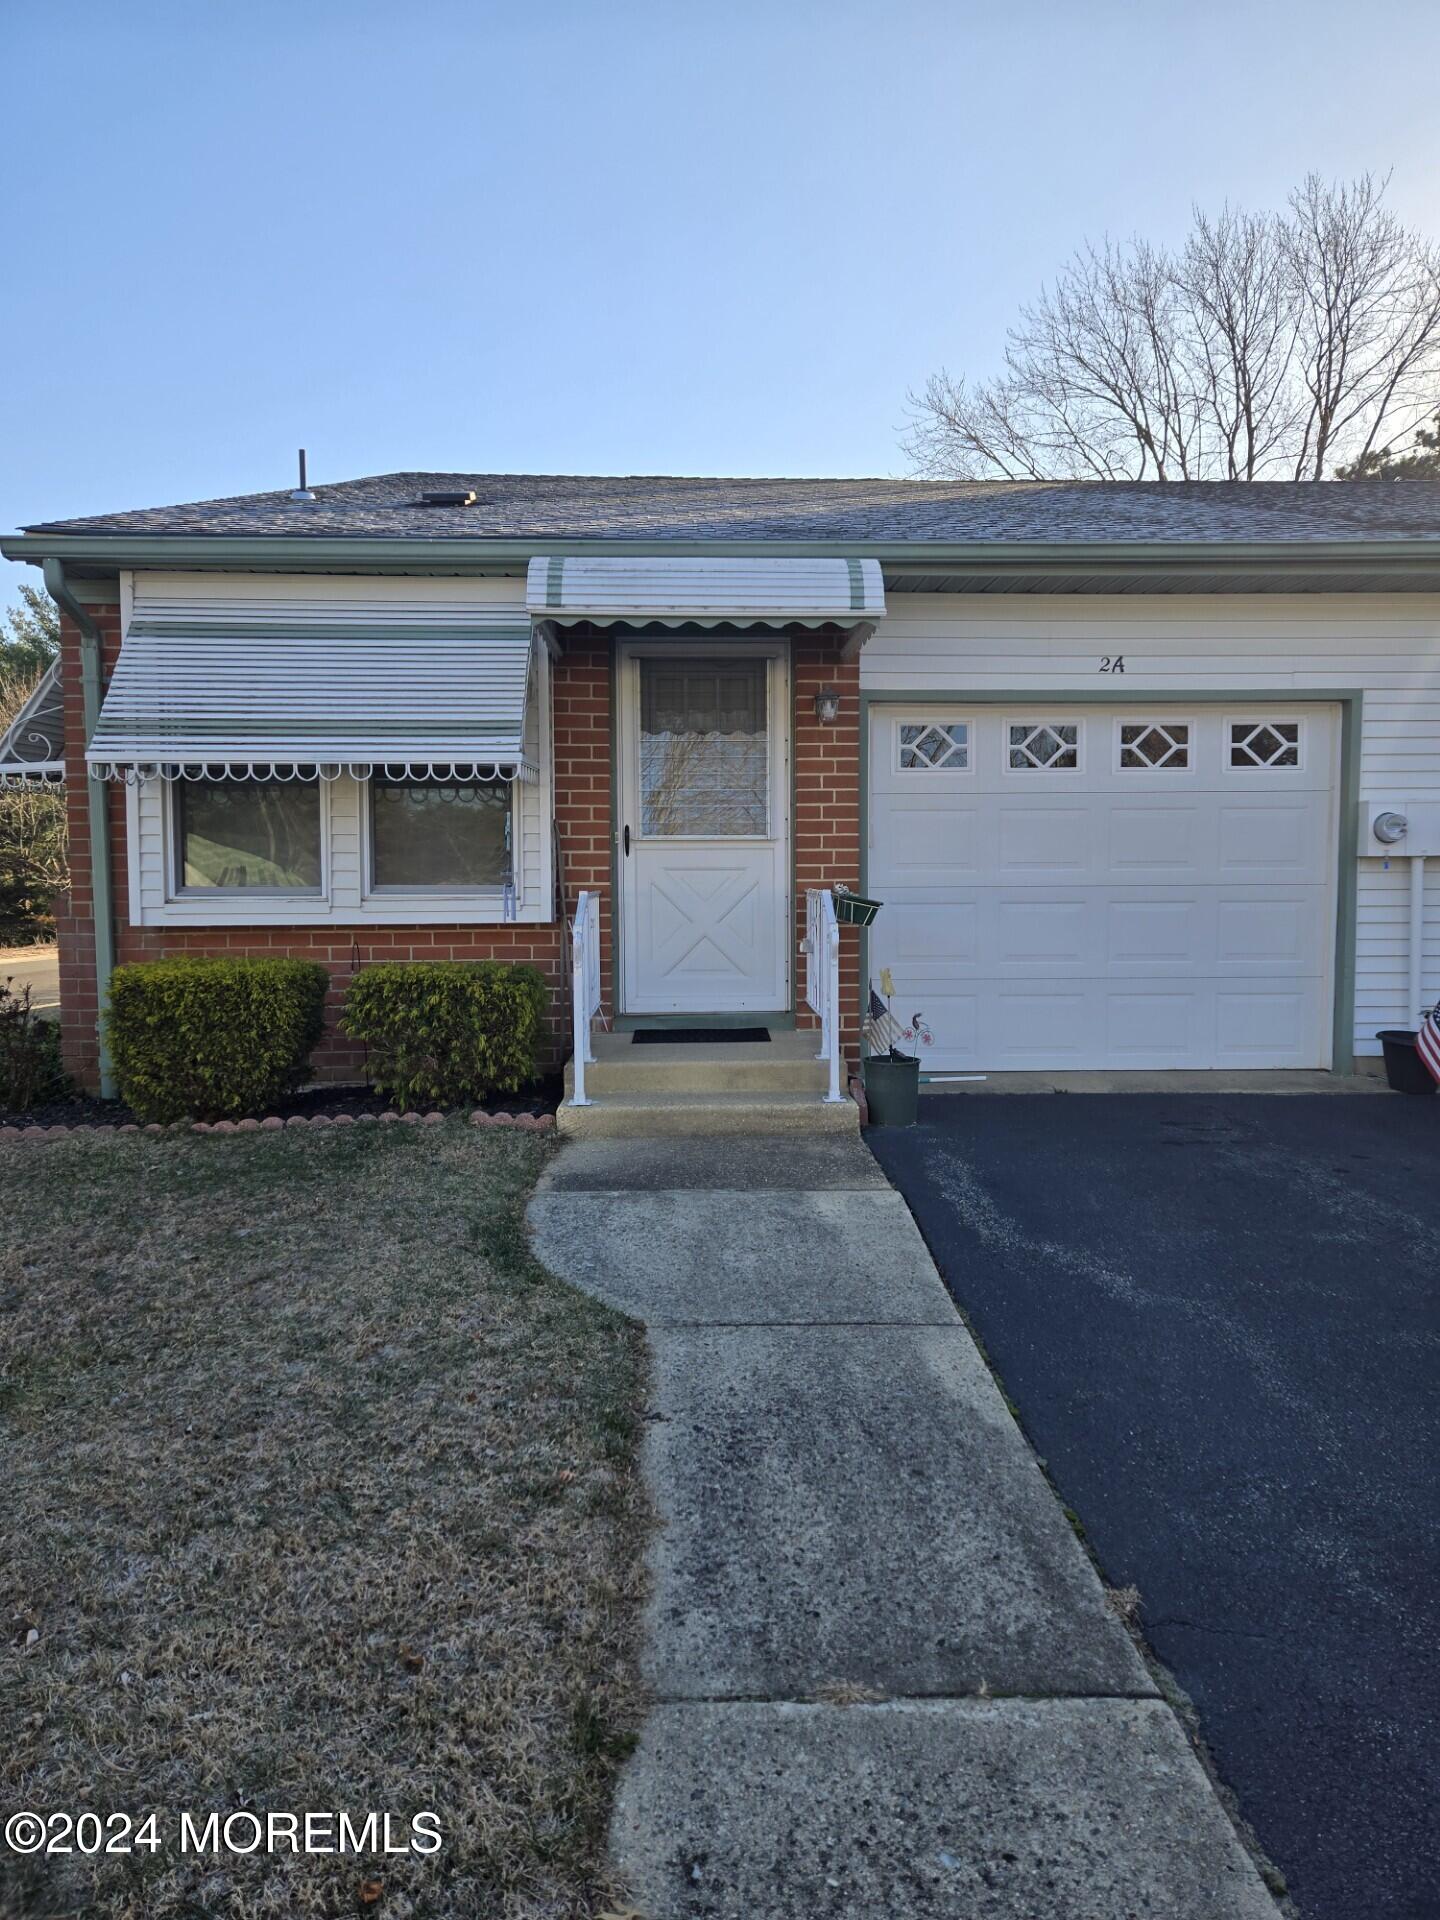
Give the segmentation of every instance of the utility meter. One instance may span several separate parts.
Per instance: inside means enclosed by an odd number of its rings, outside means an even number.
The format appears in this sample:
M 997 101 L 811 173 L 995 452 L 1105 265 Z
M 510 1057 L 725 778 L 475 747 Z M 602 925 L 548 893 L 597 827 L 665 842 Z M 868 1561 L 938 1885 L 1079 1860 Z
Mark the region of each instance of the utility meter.
M 1372 824 L 1372 829 L 1375 839 L 1385 846 L 1394 845 L 1405 837 L 1408 831 L 1408 820 L 1404 814 L 1393 810 L 1386 810 L 1375 815 Z

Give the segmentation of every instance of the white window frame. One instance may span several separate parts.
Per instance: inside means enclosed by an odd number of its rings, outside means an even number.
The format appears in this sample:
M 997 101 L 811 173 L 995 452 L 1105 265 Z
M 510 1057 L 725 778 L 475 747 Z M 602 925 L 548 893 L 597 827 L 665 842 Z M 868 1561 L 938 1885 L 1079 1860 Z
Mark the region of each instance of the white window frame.
M 1308 748 L 1309 724 L 1306 716 L 1300 711 L 1292 709 L 1276 713 L 1266 711 L 1251 716 L 1242 711 L 1226 715 L 1223 722 L 1221 744 L 1222 772 L 1237 777 L 1296 774 L 1308 770 Z M 1295 764 L 1290 766 L 1248 761 L 1243 765 L 1234 764 L 1232 758 L 1232 730 L 1238 726 L 1250 730 L 1265 725 L 1294 725 L 1297 731 Z
M 213 903 L 223 909 L 254 901 L 269 909 L 290 901 L 304 911 L 329 906 L 331 895 L 331 826 L 329 790 L 331 782 L 321 778 L 286 783 L 308 790 L 317 789 L 321 881 L 318 889 L 187 887 L 182 879 L 183 839 L 180 822 L 180 799 L 183 788 L 244 782 L 188 781 L 182 777 L 164 783 L 164 864 L 167 904 Z
M 1006 716 L 1002 721 L 999 740 L 1002 774 L 1019 780 L 1052 779 L 1063 780 L 1086 772 L 1087 727 L 1083 717 L 1066 718 L 1049 710 L 1042 709 L 1032 715 L 1019 714 Z M 1055 729 L 1067 725 L 1076 729 L 1075 766 L 1069 767 L 1028 765 L 1017 767 L 1011 764 L 1011 727 L 1022 727 L 1030 731 L 1045 727 Z
M 375 877 L 373 817 L 373 772 L 357 782 L 358 792 L 362 900 L 390 910 L 409 901 L 430 906 L 454 901 L 457 905 L 503 902 L 504 885 L 470 887 L 457 885 L 435 886 L 378 883 Z M 511 864 L 516 912 L 521 908 L 523 881 L 521 850 L 522 821 L 517 792 L 520 782 L 512 780 L 508 783 Z
M 1197 751 L 1199 729 L 1195 715 L 1186 713 L 1163 714 L 1138 709 L 1115 717 L 1113 729 L 1113 772 L 1128 779 L 1150 774 L 1163 775 L 1167 782 L 1179 783 L 1197 772 Z M 1149 766 L 1133 767 L 1124 765 L 1123 729 L 1133 726 L 1166 728 L 1185 727 L 1187 731 L 1185 763 L 1179 767 Z
M 906 781 L 934 776 L 944 778 L 974 775 L 976 764 L 977 731 L 974 717 L 968 713 L 948 711 L 939 716 L 913 712 L 902 713 L 894 719 L 892 770 Z M 925 728 L 939 727 L 947 731 L 956 727 L 964 728 L 964 742 L 952 741 L 955 746 L 963 745 L 965 749 L 964 764 L 935 766 L 904 765 L 903 758 L 902 728 L 913 725 Z

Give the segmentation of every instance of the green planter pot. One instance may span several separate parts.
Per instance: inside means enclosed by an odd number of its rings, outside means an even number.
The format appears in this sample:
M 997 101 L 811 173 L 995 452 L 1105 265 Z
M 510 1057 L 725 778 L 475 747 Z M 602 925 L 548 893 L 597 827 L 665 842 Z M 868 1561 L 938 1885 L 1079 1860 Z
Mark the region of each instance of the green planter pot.
M 852 893 L 831 892 L 837 923 L 859 927 L 867 927 L 872 924 L 883 903 Z
M 873 1056 L 865 1059 L 863 1072 L 870 1125 L 904 1127 L 916 1124 L 918 1114 L 919 1058 L 884 1056 Z
M 1391 1089 L 1409 1095 L 1434 1096 L 1438 1088 L 1417 1049 L 1417 1033 L 1413 1030 L 1382 1030 L 1376 1036 L 1382 1044 L 1387 1082 Z

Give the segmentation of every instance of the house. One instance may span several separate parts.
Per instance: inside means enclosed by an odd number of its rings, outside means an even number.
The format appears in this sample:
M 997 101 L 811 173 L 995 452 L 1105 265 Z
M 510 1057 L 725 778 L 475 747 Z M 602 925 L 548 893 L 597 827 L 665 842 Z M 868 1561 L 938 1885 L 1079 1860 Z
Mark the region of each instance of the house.
M 850 1064 L 858 1051 L 862 977 L 893 976 L 898 1014 L 924 1016 L 927 1070 L 1349 1067 L 1440 992 L 1440 874 L 1417 855 L 1440 852 L 1440 483 L 1156 484 L 678 479 L 398 473 L 324 486 L 49 523 L 0 541 L 5 557 L 39 564 L 64 616 L 61 682 L 74 885 L 60 921 L 66 1057 L 82 1080 L 98 1082 L 97 1015 L 111 964 L 171 953 L 293 953 L 331 968 L 337 1009 L 353 970 L 379 958 L 490 956 L 534 961 L 551 980 L 562 1034 L 580 914 L 581 996 L 617 1025 L 815 1027 L 824 1016 L 828 889 L 844 886 L 884 902 L 868 934 L 841 933 L 836 1038 Z M 316 1063 L 337 1078 L 361 1064 L 333 1027 Z M 1376 838 L 1379 814 L 1401 815 L 1408 837 Z

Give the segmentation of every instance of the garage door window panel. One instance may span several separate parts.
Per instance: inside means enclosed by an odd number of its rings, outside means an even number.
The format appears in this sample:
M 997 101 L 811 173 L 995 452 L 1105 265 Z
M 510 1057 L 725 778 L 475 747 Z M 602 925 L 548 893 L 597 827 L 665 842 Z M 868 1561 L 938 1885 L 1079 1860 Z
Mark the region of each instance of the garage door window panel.
M 1081 725 L 1074 720 L 1008 721 L 1006 728 L 1006 765 L 1009 771 L 1022 774 L 1042 772 L 1077 773 L 1081 770 Z
M 1191 727 L 1187 722 L 1142 719 L 1117 723 L 1119 772 L 1188 772 L 1191 768 Z
M 1245 771 L 1268 770 L 1299 770 L 1302 765 L 1302 724 L 1296 719 L 1264 719 L 1231 720 L 1227 725 L 1228 765 L 1233 769 Z
M 947 717 L 933 720 L 902 720 L 897 727 L 897 762 L 899 771 L 908 773 L 949 772 L 968 772 L 971 767 L 969 722 L 962 719 Z

